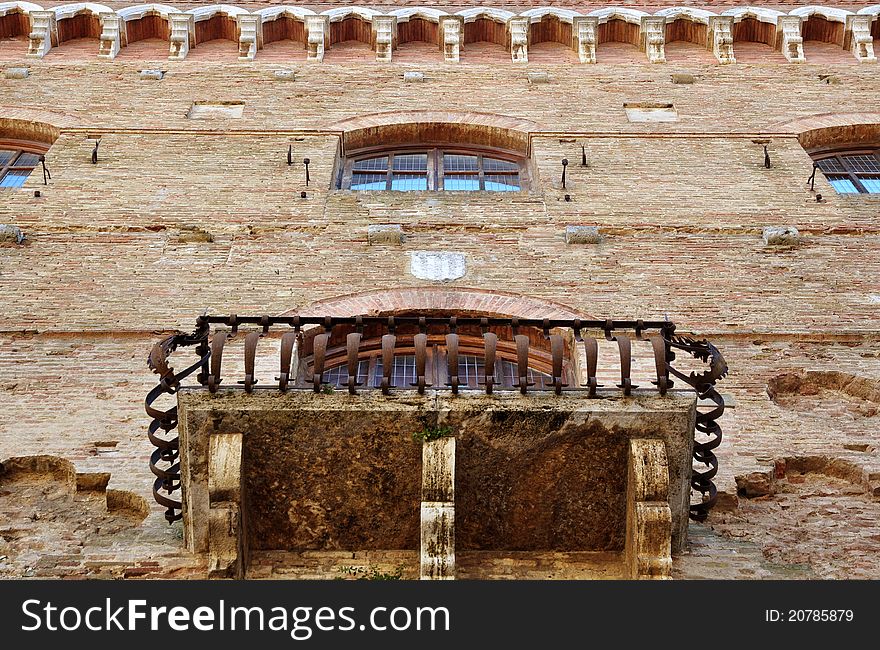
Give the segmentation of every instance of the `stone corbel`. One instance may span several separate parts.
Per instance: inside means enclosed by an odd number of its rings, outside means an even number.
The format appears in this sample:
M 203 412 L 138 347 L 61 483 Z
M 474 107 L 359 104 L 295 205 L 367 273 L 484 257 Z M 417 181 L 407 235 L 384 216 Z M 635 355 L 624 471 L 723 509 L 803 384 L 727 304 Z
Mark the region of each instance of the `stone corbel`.
M 734 52 L 732 35 L 734 20 L 734 16 L 709 16 L 708 30 L 710 41 L 710 46 L 714 55 L 720 64 L 731 64 L 736 63 Z
M 305 17 L 305 23 L 307 46 L 307 61 L 312 61 L 319 62 L 323 61 L 325 50 L 328 46 L 329 40 L 329 17 L 322 15 L 309 15 Z
M 420 580 L 453 580 L 455 575 L 454 520 L 455 442 L 455 437 L 446 437 L 424 443 L 422 453 L 421 532 L 420 557 Z
M 31 11 L 29 14 L 31 25 L 29 37 L 29 44 L 27 56 L 33 58 L 43 58 L 53 46 L 58 44 L 56 20 L 54 11 Z
M 642 48 L 645 52 L 650 63 L 665 63 L 665 39 L 666 19 L 662 16 L 645 16 L 641 18 L 641 32 L 640 41 Z
M 463 42 L 463 18 L 460 16 L 442 16 L 440 19 L 440 47 L 444 54 L 444 62 L 460 62 L 460 52 Z
M 239 61 L 253 61 L 259 49 L 262 49 L 263 44 L 262 31 L 262 17 L 257 14 L 239 14 L 236 18 L 239 30 Z
M 513 17 L 508 20 L 507 27 L 509 38 L 512 62 L 517 63 L 528 63 L 528 40 L 530 24 L 529 18 L 525 17 Z
M 806 62 L 803 50 L 803 39 L 801 35 L 802 19 L 800 16 L 785 15 L 778 17 L 777 31 L 778 37 L 778 45 L 782 53 L 789 62 L 796 63 Z
M 247 560 L 247 546 L 242 509 L 242 465 L 241 460 L 243 435 L 239 433 L 220 433 L 210 435 L 208 463 L 208 488 L 210 505 L 208 516 L 208 572 L 210 578 L 243 578 L 246 570 Z
M 577 52 L 581 63 L 593 64 L 596 63 L 596 36 L 598 29 L 598 18 L 594 16 L 578 16 L 573 18 L 572 30 L 573 40 L 573 47 Z
M 112 60 L 119 54 L 124 34 L 124 21 L 115 13 L 104 12 L 99 14 L 102 30 L 99 39 L 99 50 L 98 57 L 104 59 Z
M 169 13 L 168 18 L 170 25 L 170 37 L 169 60 L 184 60 L 188 54 L 189 50 L 195 46 L 195 24 L 193 15 L 184 13 Z
M 373 39 L 375 44 L 376 60 L 380 62 L 392 62 L 392 49 L 396 46 L 397 36 L 397 30 L 396 17 L 388 15 L 375 15 L 372 20 L 372 25 Z
M 856 14 L 854 15 L 847 15 L 844 47 L 850 50 L 854 56 L 859 62 L 872 63 L 877 61 L 873 47 L 873 37 L 871 33 L 871 29 L 872 15 L 865 15 Z
M 632 579 L 671 579 L 671 562 L 672 518 L 669 503 L 669 471 L 664 442 L 657 439 L 632 439 L 629 446 L 626 509 L 625 577 Z

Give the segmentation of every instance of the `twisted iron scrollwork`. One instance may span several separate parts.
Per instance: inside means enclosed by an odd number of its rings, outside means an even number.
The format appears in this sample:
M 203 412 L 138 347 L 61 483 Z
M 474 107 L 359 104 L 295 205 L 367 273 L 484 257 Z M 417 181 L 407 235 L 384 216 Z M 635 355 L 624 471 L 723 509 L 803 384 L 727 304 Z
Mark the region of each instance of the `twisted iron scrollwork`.
M 153 346 L 148 359 L 148 367 L 161 377 L 159 383 L 146 396 L 145 409 L 148 416 L 153 418 L 148 429 L 149 440 L 156 448 L 150 458 L 150 469 L 156 477 L 153 486 L 153 496 L 159 504 L 166 507 L 165 518 L 170 523 L 181 519 L 182 503 L 173 496 L 181 487 L 178 436 L 169 437 L 179 422 L 177 404 L 165 411 L 155 407 L 155 402 L 164 394 L 176 394 L 182 380 L 201 368 L 199 383 L 205 383 L 205 373 L 210 354 L 207 344 L 210 324 L 200 319 L 194 332 L 190 334 L 178 332 Z M 168 356 L 179 347 L 197 345 L 198 361 L 177 374 L 168 363 Z

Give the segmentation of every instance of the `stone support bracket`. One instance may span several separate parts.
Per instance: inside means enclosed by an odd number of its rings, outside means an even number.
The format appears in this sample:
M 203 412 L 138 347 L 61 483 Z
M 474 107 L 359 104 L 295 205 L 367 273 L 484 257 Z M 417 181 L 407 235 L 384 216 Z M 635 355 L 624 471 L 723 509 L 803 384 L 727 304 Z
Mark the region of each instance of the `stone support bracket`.
M 454 521 L 455 439 L 450 436 L 423 443 L 422 460 L 421 544 L 420 553 L 420 579 L 425 580 L 452 580 L 455 576 Z
M 193 14 L 179 13 L 169 13 L 168 18 L 170 25 L 170 37 L 169 60 L 183 61 L 188 54 L 190 49 L 195 46 L 195 23 Z
M 440 20 L 440 47 L 444 54 L 444 62 L 460 62 L 460 51 L 463 44 L 463 18 L 460 16 L 443 16 Z
M 239 30 L 239 61 L 253 61 L 259 49 L 263 48 L 262 25 L 262 17 L 257 14 L 238 14 L 236 18 Z
M 525 17 L 513 17 L 508 20 L 507 27 L 510 45 L 511 58 L 513 63 L 528 63 L 528 40 L 530 24 L 529 18 Z
M 631 579 L 670 579 L 672 562 L 671 553 L 672 519 L 669 503 L 669 471 L 664 442 L 658 439 L 632 439 L 629 446 L 626 509 L 625 568 L 625 575 Z
M 242 502 L 242 449 L 243 435 L 239 433 L 220 433 L 211 435 L 209 445 L 208 474 L 209 509 L 208 518 L 208 570 L 210 578 L 243 578 L 247 564 L 247 549 Z
M 573 48 L 578 54 L 579 59 L 581 63 L 590 64 L 596 64 L 596 52 L 598 25 L 598 18 L 593 16 L 574 17 L 572 26 L 573 44 Z
M 397 41 L 397 25 L 395 16 L 385 15 L 375 15 L 372 20 L 372 25 L 373 39 L 375 44 L 376 58 L 377 62 L 392 62 L 392 53 Z
M 31 25 L 27 57 L 34 58 L 43 58 L 53 46 L 58 44 L 56 20 L 54 11 L 32 11 L 29 13 Z
M 119 54 L 125 34 L 124 20 L 117 13 L 99 13 L 101 25 L 101 32 L 99 40 L 99 48 L 98 57 L 102 59 L 113 60 Z
M 780 50 L 787 60 L 792 63 L 801 63 L 805 62 L 805 58 L 803 50 L 803 39 L 801 34 L 802 20 L 800 16 L 779 16 L 777 25 L 778 43 Z
M 325 51 L 329 45 L 329 17 L 324 15 L 309 15 L 305 17 L 305 24 L 307 47 L 307 61 L 322 62 L 325 54 Z
M 732 64 L 737 63 L 734 54 L 733 38 L 732 34 L 734 22 L 734 16 L 710 16 L 708 24 L 708 30 L 710 42 L 710 46 L 714 55 L 720 64 Z
M 666 63 L 665 52 L 665 40 L 666 18 L 663 16 L 643 16 L 641 19 L 641 29 L 640 44 L 650 63 Z
M 875 63 L 877 59 L 874 52 L 873 45 L 873 37 L 871 32 L 872 16 L 855 14 L 856 15 L 847 15 L 844 47 L 850 50 L 854 56 L 859 62 L 868 63 Z

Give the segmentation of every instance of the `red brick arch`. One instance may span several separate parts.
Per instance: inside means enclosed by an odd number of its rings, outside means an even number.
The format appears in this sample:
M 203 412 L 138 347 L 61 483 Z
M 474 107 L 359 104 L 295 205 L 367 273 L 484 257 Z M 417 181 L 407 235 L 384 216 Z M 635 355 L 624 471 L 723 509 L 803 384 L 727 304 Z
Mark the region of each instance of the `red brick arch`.
M 301 310 L 292 310 L 285 315 L 326 315 L 343 317 L 361 315 L 387 315 L 404 311 L 433 311 L 466 312 L 489 316 L 504 316 L 524 318 L 590 318 L 560 303 L 513 293 L 472 289 L 457 289 L 426 287 L 412 287 L 399 289 L 370 291 L 327 299 L 315 302 Z

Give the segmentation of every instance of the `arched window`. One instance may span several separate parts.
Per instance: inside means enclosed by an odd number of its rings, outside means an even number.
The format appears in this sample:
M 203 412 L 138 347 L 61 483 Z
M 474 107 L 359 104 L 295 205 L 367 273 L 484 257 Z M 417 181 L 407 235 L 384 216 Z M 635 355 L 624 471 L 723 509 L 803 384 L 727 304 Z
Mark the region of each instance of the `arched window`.
M 880 193 L 880 148 L 874 148 L 816 153 L 811 154 L 815 163 L 838 193 Z
M 526 190 L 527 178 L 525 160 L 513 154 L 499 150 L 451 147 L 415 148 L 362 152 L 349 155 L 344 164 L 339 183 L 339 189 L 393 191 L 439 190 L 448 191 L 491 191 L 498 192 Z
M 0 140 L 0 188 L 18 188 L 22 186 L 32 171 L 40 162 L 41 158 L 47 150 L 45 146 L 37 143 L 17 141 L 6 141 Z
M 482 389 L 486 373 L 484 355 L 484 341 L 478 327 L 472 328 L 461 326 L 459 330 L 458 374 L 461 388 Z M 533 382 L 535 389 L 552 388 L 552 358 L 547 340 L 541 330 L 532 328 L 521 328 L 520 333 L 528 335 L 530 340 L 529 365 L 529 382 Z M 360 354 L 357 372 L 357 382 L 365 387 L 379 388 L 384 377 L 380 333 L 366 331 L 360 346 Z M 417 330 L 409 331 L 402 326 L 397 335 L 391 385 L 399 389 L 411 389 L 417 379 L 413 337 Z M 516 349 L 511 328 L 507 327 L 490 328 L 498 337 L 497 353 L 493 375 L 502 388 L 514 388 L 518 386 Z M 337 327 L 328 345 L 325 363 L 324 382 L 339 389 L 348 385 L 347 359 L 345 345 L 345 336 L 354 329 Z M 434 386 L 445 386 L 450 379 L 445 334 L 428 330 L 426 381 Z M 304 386 L 310 385 L 305 379 L 312 376 L 313 362 L 310 338 L 306 337 L 297 384 Z M 566 356 L 563 366 L 563 374 L 567 383 L 571 383 L 574 373 Z

